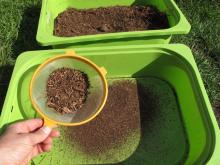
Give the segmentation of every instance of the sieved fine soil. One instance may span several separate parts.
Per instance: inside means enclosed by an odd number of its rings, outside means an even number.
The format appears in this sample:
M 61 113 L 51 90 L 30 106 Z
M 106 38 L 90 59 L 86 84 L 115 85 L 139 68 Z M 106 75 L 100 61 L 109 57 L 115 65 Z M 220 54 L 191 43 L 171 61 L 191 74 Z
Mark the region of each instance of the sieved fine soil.
M 95 34 L 117 32 L 138 31 L 156 29 L 164 29 L 169 27 L 168 19 L 165 13 L 158 11 L 155 7 L 147 5 L 149 6 L 130 6 L 132 7 L 124 6 L 118 6 L 102 8 L 92 9 L 83 9 L 81 10 L 73 8 L 70 8 L 63 12 L 59 14 L 55 20 L 54 33 L 55 36 L 65 37 L 86 35 Z
M 61 68 L 52 72 L 49 76 L 47 83 L 46 91 L 47 93 L 47 103 L 48 107 L 52 108 L 56 111 L 62 114 L 67 114 L 74 113 L 82 107 L 86 99 L 88 92 L 89 83 L 87 75 L 81 71 L 69 68 Z
M 189 146 L 187 136 L 183 122 L 182 114 L 177 101 L 176 95 L 171 86 L 163 80 L 151 77 L 133 79 L 133 78 L 108 79 L 109 88 L 110 92 L 107 103 L 101 114 L 91 121 L 86 124 L 79 127 L 60 127 L 58 128 L 63 136 L 62 136 L 54 142 L 54 149 L 49 153 L 46 156 L 38 157 L 35 164 L 45 164 L 45 162 L 50 162 L 50 164 L 80 164 L 128 164 L 132 165 L 139 164 L 163 164 L 170 164 L 171 161 L 177 164 L 183 164 L 188 156 L 188 152 Z M 55 157 L 54 155 L 60 155 Z
M 108 150 L 113 148 L 117 148 L 120 144 L 124 142 L 127 136 L 135 131 L 140 128 L 140 120 L 139 105 L 137 87 L 136 83 L 127 80 L 125 81 L 120 81 L 116 82 L 109 86 L 109 92 L 107 102 L 104 108 L 100 114 L 94 119 L 90 122 L 81 126 L 73 127 L 68 127 L 67 134 L 69 135 L 65 136 L 71 141 L 74 141 L 80 144 L 84 152 L 90 155 L 95 155 L 106 152 Z

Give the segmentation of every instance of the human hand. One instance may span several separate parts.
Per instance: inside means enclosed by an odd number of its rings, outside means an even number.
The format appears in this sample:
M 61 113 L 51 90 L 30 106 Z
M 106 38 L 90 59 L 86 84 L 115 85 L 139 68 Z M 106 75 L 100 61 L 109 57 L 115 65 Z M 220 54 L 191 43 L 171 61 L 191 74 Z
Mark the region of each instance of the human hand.
M 21 121 L 23 122 L 18 122 L 9 126 L 6 131 L 0 138 L 0 154 L 1 158 L 0 161 L 0 165 L 25 165 L 34 157 L 42 153 L 42 152 L 46 152 L 50 150 L 52 146 L 52 139 L 59 136 L 59 132 L 57 130 L 47 127 L 43 126 L 42 128 L 43 123 L 42 119 L 29 119 L 31 120 Z

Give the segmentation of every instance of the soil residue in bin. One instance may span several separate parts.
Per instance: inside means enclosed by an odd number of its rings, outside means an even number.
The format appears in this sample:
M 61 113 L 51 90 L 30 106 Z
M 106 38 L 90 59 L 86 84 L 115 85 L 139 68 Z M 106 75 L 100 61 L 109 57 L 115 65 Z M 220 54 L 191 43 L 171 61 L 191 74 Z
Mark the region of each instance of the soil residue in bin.
M 132 7 L 124 6 L 119 6 L 102 8 L 92 9 L 83 9 L 79 10 L 74 8 L 70 8 L 63 12 L 59 14 L 55 20 L 54 35 L 62 37 L 79 36 L 84 35 L 105 33 L 120 32 L 135 31 L 139 31 L 155 29 L 164 29 L 169 27 L 168 19 L 165 13 L 158 11 L 155 7 L 147 5 L 149 6 L 130 6 Z
M 47 105 L 52 108 L 58 112 L 62 114 L 74 113 L 82 107 L 86 99 L 88 93 L 89 83 L 88 78 L 86 74 L 78 70 L 69 68 L 61 68 L 54 71 L 50 74 L 47 82 L 47 86 L 46 90 L 47 94 Z
M 84 152 L 90 155 L 97 155 L 105 152 L 110 149 L 120 147 L 120 143 L 121 145 L 129 135 L 131 133 L 140 129 L 140 121 L 139 106 L 137 86 L 136 83 L 128 80 L 124 81 L 117 81 L 109 86 L 109 92 L 107 102 L 102 112 L 94 119 L 88 123 L 81 126 L 73 127 L 68 127 L 66 133 L 67 131 L 66 137 L 68 141 L 73 141 L 78 143 L 81 147 Z

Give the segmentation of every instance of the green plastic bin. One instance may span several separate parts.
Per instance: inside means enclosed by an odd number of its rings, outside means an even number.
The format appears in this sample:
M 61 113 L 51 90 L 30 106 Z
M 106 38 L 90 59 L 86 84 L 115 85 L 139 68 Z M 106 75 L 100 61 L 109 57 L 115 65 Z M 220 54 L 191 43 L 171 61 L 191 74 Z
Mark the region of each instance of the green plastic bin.
M 41 45 L 46 46 L 51 45 L 55 48 L 78 47 L 81 45 L 94 46 L 108 46 L 117 45 L 146 44 L 169 43 L 172 35 L 179 34 L 187 34 L 190 30 L 190 25 L 182 13 L 173 0 L 110 0 L 55 0 L 42 0 L 42 7 L 38 27 L 37 36 L 37 40 Z M 58 37 L 53 35 L 54 25 L 54 21 L 58 14 L 70 7 L 81 9 L 95 8 L 119 5 L 124 5 L 129 6 L 134 4 L 139 5 L 144 5 L 148 4 L 156 6 L 159 10 L 167 13 L 168 18 L 170 26 L 168 29 L 156 30 L 141 31 L 127 32 L 113 33 L 92 35 L 88 35 L 73 37 Z
M 152 145 L 142 146 L 141 150 L 138 149 L 125 160 L 122 160 L 121 164 L 212 164 L 220 164 L 220 135 L 218 126 L 207 95 L 197 67 L 191 52 L 189 48 L 183 45 L 178 44 L 174 45 L 141 45 L 119 46 L 80 48 L 75 49 L 76 53 L 84 56 L 101 66 L 103 66 L 108 70 L 107 78 L 110 79 L 114 78 L 118 79 L 129 78 L 144 79 L 149 77 L 164 81 L 171 87 L 174 92 L 179 107 L 171 113 L 164 112 L 168 117 L 177 115 L 169 125 L 163 124 L 164 121 L 159 122 L 157 133 L 153 139 L 151 137 Z M 35 51 L 22 53 L 18 58 L 13 72 L 3 109 L 0 121 L 0 128 L 4 128 L 9 123 L 25 118 L 29 118 L 36 117 L 36 113 L 33 109 L 30 102 L 28 94 L 28 88 L 30 81 L 32 75 L 38 65 L 48 58 L 66 52 L 66 49 L 55 50 Z M 40 156 L 33 160 L 33 164 L 74 164 L 74 162 L 78 164 L 85 164 L 89 158 L 77 157 L 62 153 L 69 149 L 63 143 L 62 138 L 57 138 L 54 143 L 54 147 L 50 153 Z M 142 139 L 138 145 L 145 145 L 144 139 Z M 157 145 L 158 151 L 153 148 L 154 144 Z

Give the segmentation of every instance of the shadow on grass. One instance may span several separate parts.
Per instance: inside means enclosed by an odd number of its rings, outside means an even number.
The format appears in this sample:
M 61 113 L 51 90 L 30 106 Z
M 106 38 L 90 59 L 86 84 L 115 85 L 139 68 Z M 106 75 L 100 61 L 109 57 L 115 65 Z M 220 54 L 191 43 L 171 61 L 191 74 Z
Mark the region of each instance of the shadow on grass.
M 220 68 L 220 48 L 218 49 L 214 49 L 216 50 L 211 51 L 210 55 L 214 61 L 215 65 L 217 65 L 217 68 Z M 216 99 L 216 101 L 215 99 L 213 105 L 215 116 L 216 116 L 219 127 L 220 127 L 220 99 Z M 217 87 L 218 85 L 219 90 L 220 88 L 220 81 L 219 81 Z
M 40 6 L 38 5 L 34 5 L 36 6 L 27 7 L 24 11 L 21 22 L 20 23 L 20 27 L 18 32 L 18 36 L 13 45 L 12 46 L 12 58 L 16 60 L 17 56 L 23 52 L 28 51 L 43 49 L 47 49 L 50 47 L 43 47 L 39 46 L 36 40 L 36 36 L 38 24 L 38 22 L 40 14 Z M 5 97 L 10 80 L 13 69 L 13 66 L 10 65 L 6 66 L 8 65 L 4 66 L 1 66 L 0 69 L 0 114 L 2 109 Z
M 13 66 L 7 65 L 9 66 L 1 66 L 0 69 L 0 114 L 3 107 L 3 105 L 5 98 L 6 94 L 10 80 L 13 69 Z
M 220 48 L 218 48 L 213 50 L 210 52 L 210 56 L 215 62 L 217 66 L 218 64 L 219 69 L 220 67 Z
M 12 47 L 13 53 L 13 58 L 15 58 L 20 54 L 25 51 L 29 51 L 43 49 L 49 49 L 50 47 L 40 47 L 36 40 L 36 36 L 37 32 L 38 24 L 40 13 L 41 8 L 37 5 L 38 6 L 33 6 L 26 8 L 23 14 L 19 30 L 17 39 L 14 43 Z

